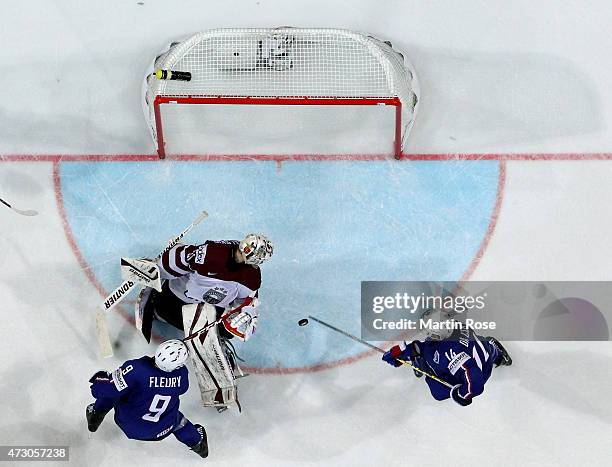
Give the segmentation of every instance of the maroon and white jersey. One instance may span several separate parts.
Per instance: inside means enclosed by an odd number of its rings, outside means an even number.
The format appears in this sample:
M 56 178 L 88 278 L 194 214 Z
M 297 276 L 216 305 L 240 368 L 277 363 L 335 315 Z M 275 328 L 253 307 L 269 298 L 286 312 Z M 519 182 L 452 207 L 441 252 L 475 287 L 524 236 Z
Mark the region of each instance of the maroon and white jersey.
M 234 252 L 238 245 L 239 241 L 208 241 L 201 245 L 177 245 L 162 255 L 158 262 L 162 279 L 169 279 L 169 288 L 177 297 L 187 303 L 199 303 L 204 302 L 217 306 L 225 308 L 237 299 L 243 299 L 254 294 L 261 286 L 261 275 L 259 267 L 236 262 L 234 258 Z

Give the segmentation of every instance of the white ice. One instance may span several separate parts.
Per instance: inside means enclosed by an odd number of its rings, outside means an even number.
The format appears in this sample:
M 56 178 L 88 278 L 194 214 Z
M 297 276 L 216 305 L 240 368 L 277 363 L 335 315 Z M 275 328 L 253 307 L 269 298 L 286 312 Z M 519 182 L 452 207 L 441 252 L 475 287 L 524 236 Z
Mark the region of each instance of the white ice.
M 3 3 L 0 7 L 0 90 L 0 155 L 154 153 L 141 112 L 139 86 L 149 59 L 170 39 L 208 28 L 290 25 L 359 29 L 390 40 L 410 57 L 419 74 L 423 99 L 408 149 L 412 153 L 610 153 L 612 146 L 612 37 L 610 30 L 612 11 L 609 1 L 504 1 L 322 0 L 201 2 L 35 0 Z M 208 465 L 508 465 L 610 465 L 612 346 L 608 343 L 541 343 L 509 342 L 516 366 L 494 373 L 485 393 L 468 408 L 434 401 L 424 386 L 407 372 L 387 368 L 376 356 L 325 371 L 279 376 L 251 375 L 240 383 L 244 414 L 201 410 L 195 390 L 182 401 L 182 411 L 208 429 L 211 451 Z M 121 344 L 115 359 L 103 361 L 96 354 L 92 312 L 101 297 L 82 271 L 66 238 L 57 206 L 51 162 L 0 162 L 0 196 L 22 209 L 38 209 L 39 217 L 22 217 L 0 206 L 2 329 L 0 344 L 0 441 L 4 444 L 70 444 L 71 465 L 141 465 L 194 464 L 203 462 L 172 439 L 148 444 L 127 440 L 109 418 L 92 439 L 88 439 L 83 412 L 90 399 L 87 380 L 97 368 L 114 368 L 125 358 L 151 353 L 126 322 L 112 319 L 110 328 Z M 509 161 L 503 204 L 493 237 L 472 278 L 476 280 L 609 280 L 612 251 L 610 212 L 612 163 L 592 161 Z

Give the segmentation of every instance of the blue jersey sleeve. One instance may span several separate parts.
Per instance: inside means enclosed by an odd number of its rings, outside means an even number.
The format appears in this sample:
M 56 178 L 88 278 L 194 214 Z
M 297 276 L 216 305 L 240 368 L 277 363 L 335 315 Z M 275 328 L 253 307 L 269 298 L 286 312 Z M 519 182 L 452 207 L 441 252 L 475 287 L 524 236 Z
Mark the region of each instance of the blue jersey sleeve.
M 111 373 L 99 371 L 90 379 L 91 384 L 91 394 L 97 399 L 108 399 L 117 400 L 137 388 L 137 381 L 134 369 L 136 362 L 132 360 L 126 362 L 117 369 Z
M 471 401 L 472 398 L 482 394 L 484 390 L 485 380 L 482 370 L 480 370 L 473 359 L 470 359 L 462 364 L 456 374 L 461 382 L 457 384 L 455 395 L 467 402 Z
M 474 397 L 478 396 L 484 392 L 485 384 L 490 377 L 493 366 L 493 353 L 488 343 L 471 332 L 469 335 L 469 340 L 460 343 L 466 350 L 457 354 L 454 360 L 449 363 L 449 370 L 454 376 L 454 380 L 455 386 L 451 392 L 451 396 L 455 401 L 461 405 L 469 405 Z

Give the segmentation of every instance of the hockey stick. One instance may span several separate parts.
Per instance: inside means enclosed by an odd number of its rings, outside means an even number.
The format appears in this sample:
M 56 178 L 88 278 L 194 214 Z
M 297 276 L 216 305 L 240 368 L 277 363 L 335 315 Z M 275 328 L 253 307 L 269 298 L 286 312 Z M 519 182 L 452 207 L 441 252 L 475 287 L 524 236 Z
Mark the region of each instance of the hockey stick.
M 309 314 L 308 318 L 313 320 L 328 328 L 333 330 L 345 336 L 370 348 L 384 354 L 385 350 L 372 344 L 349 333 L 340 329 L 317 318 Z M 449 383 L 416 367 L 409 362 L 401 359 L 396 359 L 404 365 L 407 365 L 413 369 L 451 389 L 454 387 Z
M 224 313 L 216 320 L 212 322 L 193 332 L 181 340 L 184 342 L 193 339 L 203 332 L 207 331 L 214 326 L 222 322 L 225 318 L 231 314 L 252 303 L 254 299 L 253 297 L 247 297 L 242 304 L 233 309 L 229 310 Z
M 135 287 L 136 283 L 132 281 L 124 281 L 121 285 L 114 290 L 110 295 L 105 298 L 102 305 L 97 307 L 96 314 L 96 330 L 98 343 L 101 355 L 106 358 L 111 357 L 113 353 L 106 321 L 106 313 L 120 302 Z M 194 227 L 204 220 L 208 215 L 207 211 L 202 211 L 198 217 L 177 236 L 173 238 L 157 257 L 158 260 L 162 255 L 173 247 Z
M 16 208 L 4 200 L 0 198 L 0 202 L 15 212 L 22 215 L 27 216 L 35 216 L 39 213 L 35 210 L 21 210 L 17 208 Z

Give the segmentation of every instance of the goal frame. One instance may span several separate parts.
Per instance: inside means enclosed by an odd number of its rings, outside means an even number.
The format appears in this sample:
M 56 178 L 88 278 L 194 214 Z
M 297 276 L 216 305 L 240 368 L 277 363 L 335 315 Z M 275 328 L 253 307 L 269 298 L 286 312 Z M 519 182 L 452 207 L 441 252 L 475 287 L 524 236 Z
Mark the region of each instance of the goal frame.
M 158 155 L 162 159 L 171 155 L 182 157 L 207 155 L 207 117 L 199 124 L 187 116 L 188 144 L 182 150 L 173 133 L 181 134 L 181 127 L 176 128 L 176 118 L 185 112 L 194 116 L 208 107 L 241 106 L 245 110 L 259 106 L 269 110 L 275 107 L 280 111 L 285 107 L 285 115 L 307 115 L 307 121 L 315 114 L 287 110 L 294 106 L 318 107 L 323 113 L 326 106 L 339 108 L 346 106 L 352 116 L 350 126 L 341 130 L 358 129 L 360 120 L 350 108 L 363 107 L 364 114 L 375 116 L 376 112 L 364 112 L 377 106 L 395 106 L 395 114 L 389 109 L 381 112 L 385 118 L 385 128 L 379 127 L 381 151 L 401 160 L 418 111 L 420 96 L 419 81 L 412 63 L 387 40 L 382 40 L 368 33 L 335 28 L 304 28 L 284 26 L 269 28 L 222 28 L 206 30 L 168 43 L 150 63 L 142 85 L 142 102 L 144 115 Z M 156 70 L 177 70 L 191 73 L 187 79 L 157 78 Z M 347 140 L 347 148 L 336 148 L 329 156 L 348 156 L 352 142 Z M 299 155 L 287 147 L 289 154 L 277 154 L 282 157 Z M 248 145 L 241 144 L 242 152 L 249 152 Z M 188 109 L 187 105 L 200 105 L 205 107 Z M 356 148 L 363 155 L 364 149 Z
M 163 160 L 166 156 L 161 106 L 166 104 L 187 105 L 284 105 L 294 106 L 313 105 L 323 106 L 327 105 L 336 106 L 346 105 L 353 106 L 395 106 L 395 121 L 393 151 L 395 158 L 399 160 L 402 156 L 402 103 L 398 96 L 385 98 L 375 97 L 336 97 L 330 98 L 320 97 L 298 96 L 293 97 L 289 96 L 254 97 L 250 96 L 184 96 L 156 95 L 154 102 L 154 112 L 157 137 L 157 150 L 159 158 Z

